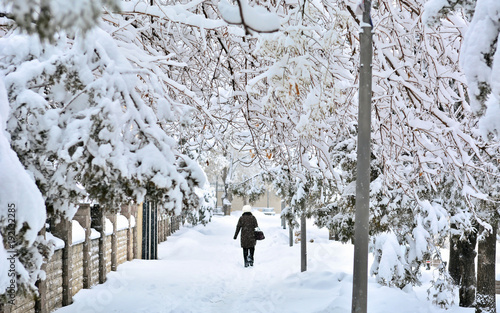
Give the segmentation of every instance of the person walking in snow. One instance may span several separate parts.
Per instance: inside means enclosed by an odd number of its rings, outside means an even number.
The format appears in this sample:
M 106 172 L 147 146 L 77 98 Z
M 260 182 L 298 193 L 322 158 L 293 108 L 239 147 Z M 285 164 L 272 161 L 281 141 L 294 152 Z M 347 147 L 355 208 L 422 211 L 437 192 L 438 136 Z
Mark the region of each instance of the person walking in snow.
M 251 205 L 244 205 L 242 209 L 243 213 L 239 219 L 237 224 L 236 231 L 234 237 L 235 241 L 241 229 L 241 246 L 243 249 L 243 253 L 244 263 L 245 267 L 253 266 L 254 260 L 254 254 L 256 242 L 255 236 L 254 232 L 256 227 L 258 227 L 257 219 L 251 214 Z

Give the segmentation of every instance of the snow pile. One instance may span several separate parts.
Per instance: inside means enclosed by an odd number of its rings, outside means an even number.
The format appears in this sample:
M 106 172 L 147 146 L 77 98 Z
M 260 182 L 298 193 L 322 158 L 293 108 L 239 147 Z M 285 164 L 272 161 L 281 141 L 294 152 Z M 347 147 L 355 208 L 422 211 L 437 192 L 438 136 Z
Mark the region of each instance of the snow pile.
M 79 222 L 75 220 L 72 220 L 72 245 L 75 245 L 81 243 L 85 241 L 85 229 L 81 226 Z
M 48 242 L 53 244 L 54 246 L 54 250 L 58 250 L 64 248 L 65 246 L 65 244 L 63 240 L 59 238 L 54 236 L 52 233 L 48 232 L 46 234 L 46 238 Z
M 113 232 L 113 223 L 107 218 L 105 218 L 105 225 L 104 229 L 105 235 L 111 235 Z
M 275 14 L 268 11 L 263 7 L 257 6 L 253 7 L 248 4 L 247 0 L 237 0 L 238 4 L 235 6 L 231 5 L 227 0 L 219 0 L 219 10 L 223 18 L 227 23 L 239 25 L 242 24 L 254 31 L 266 33 L 279 31 L 281 24 L 279 17 Z
M 129 227 L 129 223 L 128 219 L 124 216 L 120 214 L 117 214 L 117 220 L 116 218 L 117 226 L 117 231 L 123 230 L 124 229 L 128 229 Z
M 96 230 L 93 228 L 91 228 L 91 233 L 90 238 L 91 240 L 96 239 L 101 237 L 100 233 Z

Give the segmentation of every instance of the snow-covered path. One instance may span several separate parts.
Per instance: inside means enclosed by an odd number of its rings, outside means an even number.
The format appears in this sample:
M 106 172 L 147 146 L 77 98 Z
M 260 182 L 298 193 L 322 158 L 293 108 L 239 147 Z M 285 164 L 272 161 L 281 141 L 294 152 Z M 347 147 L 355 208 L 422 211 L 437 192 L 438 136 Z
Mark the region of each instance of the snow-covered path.
M 239 240 L 233 240 L 235 226 L 241 212 L 225 217 L 217 216 L 206 226 L 184 227 L 159 246 L 159 261 L 136 260 L 120 265 L 118 271 L 108 274 L 108 281 L 89 290 L 82 290 L 75 297 L 72 305 L 59 309 L 56 313 L 99 312 L 113 312 L 232 313 L 270 313 L 274 312 L 327 313 L 347 313 L 351 311 L 352 267 L 353 246 L 328 241 L 328 231 L 315 228 L 311 222 L 308 226 L 308 240 L 313 239 L 313 243 L 308 243 L 308 272 L 300 273 L 300 246 L 288 247 L 288 230 L 281 229 L 279 216 L 267 216 L 255 211 L 259 224 L 267 238 L 257 244 L 255 255 L 255 267 L 244 268 Z M 370 279 L 368 307 L 370 313 L 398 312 L 403 313 L 425 313 L 450 312 L 438 309 L 426 300 L 425 286 L 408 292 L 380 286 Z M 451 312 L 471 313 L 474 309 L 463 309 L 456 306 Z M 431 276 L 430 270 L 423 275 Z

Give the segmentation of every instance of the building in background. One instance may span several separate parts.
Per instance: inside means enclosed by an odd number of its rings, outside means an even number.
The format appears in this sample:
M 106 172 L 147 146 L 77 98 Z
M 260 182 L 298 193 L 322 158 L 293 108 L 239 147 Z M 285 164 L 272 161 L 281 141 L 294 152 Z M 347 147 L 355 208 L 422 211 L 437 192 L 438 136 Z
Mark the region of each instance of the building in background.
M 253 203 L 248 203 L 255 209 L 261 211 L 265 208 L 274 208 L 275 213 L 277 214 L 281 213 L 281 198 L 277 196 L 275 192 L 269 187 L 266 192 L 256 201 Z M 212 185 L 212 187 L 217 190 L 217 208 L 216 212 L 222 212 L 222 201 L 221 199 L 224 191 L 223 186 L 220 182 L 217 186 L 214 182 Z M 237 211 L 241 210 L 244 204 L 243 198 L 234 195 L 231 204 L 231 211 Z

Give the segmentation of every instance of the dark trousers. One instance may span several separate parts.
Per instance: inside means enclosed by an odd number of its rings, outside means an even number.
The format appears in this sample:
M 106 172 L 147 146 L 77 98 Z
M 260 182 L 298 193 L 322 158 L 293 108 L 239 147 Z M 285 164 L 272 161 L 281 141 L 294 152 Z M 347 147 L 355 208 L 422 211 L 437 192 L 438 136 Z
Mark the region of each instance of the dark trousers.
M 255 247 L 251 247 L 253 248 L 243 248 L 243 256 L 245 264 L 248 262 L 252 261 L 252 263 L 254 259 L 254 255 Z

